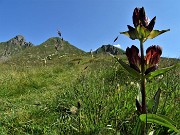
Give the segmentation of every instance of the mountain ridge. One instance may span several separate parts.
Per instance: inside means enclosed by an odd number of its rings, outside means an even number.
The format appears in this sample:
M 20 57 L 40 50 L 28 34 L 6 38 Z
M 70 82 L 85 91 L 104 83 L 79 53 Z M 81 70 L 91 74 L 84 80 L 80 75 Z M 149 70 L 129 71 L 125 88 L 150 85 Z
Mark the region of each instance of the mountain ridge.
M 90 53 L 80 49 L 66 41 L 58 37 L 51 37 L 46 40 L 40 44 L 38 45 L 34 45 L 34 44 L 30 42 L 26 42 L 25 37 L 22 35 L 18 35 L 5 42 L 0 42 L 0 59 L 6 59 L 20 53 L 28 48 L 36 48 L 39 52 L 44 53 L 43 51 L 51 53 L 55 52 L 57 53 L 59 52 L 63 54 L 66 53 Z M 94 54 L 105 53 L 110 53 L 114 55 L 123 54 L 124 51 L 123 50 L 112 45 L 108 44 L 109 45 L 103 45 L 93 52 Z M 42 50 L 38 50 L 40 49 L 42 49 Z M 31 49 L 33 50 L 35 49 Z

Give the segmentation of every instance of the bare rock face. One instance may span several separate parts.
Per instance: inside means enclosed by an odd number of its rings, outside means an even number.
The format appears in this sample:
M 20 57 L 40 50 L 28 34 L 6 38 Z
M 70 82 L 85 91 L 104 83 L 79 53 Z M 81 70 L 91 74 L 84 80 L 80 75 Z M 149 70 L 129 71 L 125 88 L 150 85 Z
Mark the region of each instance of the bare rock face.
M 117 55 L 122 54 L 125 52 L 119 48 L 116 47 L 112 45 L 103 45 L 95 51 L 96 54 L 101 53 L 109 53 L 113 55 Z
M 21 35 L 17 35 L 17 36 L 13 38 L 17 40 L 17 41 L 22 42 L 22 41 L 25 42 L 25 38 Z
M 26 47 L 34 45 L 30 42 L 26 42 L 25 38 L 23 37 L 25 36 L 19 35 L 16 36 L 10 40 L 9 39 L 8 44 L 16 45 L 20 45 L 22 47 Z

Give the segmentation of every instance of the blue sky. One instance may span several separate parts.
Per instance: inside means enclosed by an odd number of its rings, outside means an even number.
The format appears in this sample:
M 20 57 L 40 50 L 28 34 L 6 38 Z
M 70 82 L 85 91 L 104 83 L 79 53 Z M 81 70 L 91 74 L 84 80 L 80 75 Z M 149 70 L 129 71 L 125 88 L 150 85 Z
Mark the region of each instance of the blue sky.
M 163 55 L 161 56 L 179 58 L 180 56 L 179 34 L 180 30 L 180 7 L 179 9 L 180 1 L 178 0 L 143 0 L 76 0 L 0 0 L 0 42 L 4 42 L 17 35 L 21 35 L 25 36 L 26 40 L 31 42 L 36 45 L 38 45 L 45 41 L 49 38 L 58 36 L 57 33 L 57 28 L 61 31 L 63 38 L 68 41 L 72 44 L 81 49 L 85 51 L 95 50 L 102 45 L 107 44 L 112 44 L 114 39 L 119 35 L 119 39 L 117 41 L 115 44 L 119 44 L 124 51 L 128 46 L 135 45 L 139 46 L 139 42 L 135 40 L 131 40 L 127 37 L 118 33 L 127 30 L 127 25 L 133 25 L 132 20 L 132 14 L 135 7 L 145 7 L 146 12 L 147 16 L 151 19 L 155 16 L 157 17 L 156 22 L 154 29 L 158 29 L 160 30 L 167 29 L 171 28 L 171 31 L 161 35 L 153 40 L 148 40 L 145 44 L 145 48 L 151 45 L 160 45 L 163 49 Z

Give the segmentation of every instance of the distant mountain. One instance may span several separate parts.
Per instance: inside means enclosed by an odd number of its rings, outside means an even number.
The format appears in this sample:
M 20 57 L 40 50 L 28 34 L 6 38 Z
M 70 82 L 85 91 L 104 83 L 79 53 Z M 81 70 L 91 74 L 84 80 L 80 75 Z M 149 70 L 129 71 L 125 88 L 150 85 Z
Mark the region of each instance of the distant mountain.
M 125 53 L 125 51 L 121 49 L 109 44 L 110 45 L 102 45 L 101 47 L 94 51 L 95 54 L 104 53 L 109 53 L 115 55 L 120 55 Z
M 51 38 L 50 38 L 38 46 L 36 47 L 39 48 L 41 50 L 46 51 L 47 54 L 51 53 L 66 54 L 80 54 L 85 53 L 84 51 L 70 44 L 69 42 L 62 39 L 58 37 L 53 37 Z
M 26 42 L 25 38 L 21 35 L 18 35 L 6 42 L 1 42 L 0 45 L 0 62 L 9 60 L 10 57 L 12 61 L 20 62 L 25 61 L 25 62 L 32 61 L 37 62 L 41 60 L 45 60 L 51 59 L 52 56 L 54 58 L 52 59 L 57 59 L 63 55 L 67 55 L 68 54 L 73 55 L 77 55 L 86 54 L 86 52 L 70 44 L 69 42 L 62 39 L 58 37 L 54 37 L 50 38 L 41 44 L 36 46 L 34 45 L 30 42 Z M 99 53 L 103 54 L 110 53 L 114 55 L 119 55 L 124 54 L 124 51 L 123 50 L 112 45 L 103 45 L 95 51 L 94 52 L 95 54 L 99 54 Z
M 54 37 L 50 38 L 44 42 L 42 44 L 30 47 L 29 47 L 25 49 L 19 53 L 18 53 L 12 57 L 11 57 L 10 61 L 14 63 L 20 63 L 24 62 L 24 64 L 32 64 L 43 63 L 43 61 L 51 60 L 52 62 L 54 61 L 58 61 L 59 58 L 61 58 L 61 56 L 70 55 L 78 55 L 85 54 L 85 52 L 70 44 L 69 42 L 62 39 L 58 37 Z
M 66 54 L 81 54 L 85 53 L 84 51 L 70 44 L 69 42 L 62 39 L 58 37 L 54 37 L 50 38 L 41 44 L 36 46 L 35 46 L 30 42 L 26 42 L 24 37 L 22 35 L 18 35 L 6 42 L 1 42 L 0 45 L 0 61 L 5 61 L 12 57 L 12 56 L 16 56 L 16 58 L 18 57 L 19 59 L 38 58 L 45 58 L 52 54 L 57 54 L 61 55 Z
M 21 35 L 18 35 L 8 41 L 0 43 L 0 59 L 1 61 L 4 60 L 8 59 L 9 57 L 21 52 L 23 50 L 30 47 L 35 46 L 30 42 L 26 42 L 25 38 Z
M 80 54 L 85 53 L 85 52 L 72 45 L 67 41 L 60 39 L 62 38 L 57 37 L 53 37 L 51 38 L 50 38 L 41 44 L 30 48 L 24 51 L 24 55 L 31 55 L 33 57 L 39 57 L 44 58 L 52 54 L 54 55 L 55 54 L 61 55 L 68 54 Z

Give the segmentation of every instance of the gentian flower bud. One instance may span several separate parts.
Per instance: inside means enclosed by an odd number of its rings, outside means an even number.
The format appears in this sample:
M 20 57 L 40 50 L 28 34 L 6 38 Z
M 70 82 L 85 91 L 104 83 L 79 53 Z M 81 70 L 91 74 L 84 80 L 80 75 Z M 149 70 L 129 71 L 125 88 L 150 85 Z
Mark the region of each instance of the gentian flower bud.
M 138 39 L 143 41 L 144 42 L 148 39 L 152 39 L 165 32 L 169 31 L 169 29 L 167 30 L 163 30 L 161 31 L 157 30 L 153 30 L 155 23 L 156 19 L 156 15 L 150 22 L 150 20 L 146 15 L 144 8 L 144 7 L 140 8 L 135 8 L 133 14 L 132 18 L 133 20 L 134 27 L 133 27 L 129 25 L 127 25 L 128 27 L 128 31 L 122 32 L 119 33 L 122 34 L 123 34 L 127 36 L 133 40 Z
M 154 71 L 158 68 L 158 63 L 160 59 L 160 57 L 162 53 L 162 48 L 159 46 L 158 46 L 152 45 L 154 46 L 150 46 L 148 49 L 147 47 L 145 59 L 145 63 L 147 67 L 147 69 L 145 73 L 145 74 L 149 74 L 147 73 Z
M 128 58 L 129 64 L 130 62 L 130 67 L 131 67 L 137 71 L 140 72 L 140 68 L 139 70 L 141 59 L 139 54 L 139 50 L 136 46 L 132 45 L 130 49 L 129 46 L 126 50 L 126 55 Z
M 149 18 L 147 17 L 145 12 L 144 7 L 140 8 L 135 8 L 133 14 L 133 18 L 132 16 L 133 20 L 134 27 L 137 27 L 138 25 L 143 26 L 150 31 L 152 31 L 155 23 L 156 17 L 154 17 L 149 23 Z
M 162 53 L 162 48 L 159 46 L 158 46 L 152 45 L 154 46 L 149 46 L 151 47 L 147 48 L 146 53 L 146 58 L 145 56 L 146 64 L 150 66 L 154 65 L 158 63 L 161 55 Z

